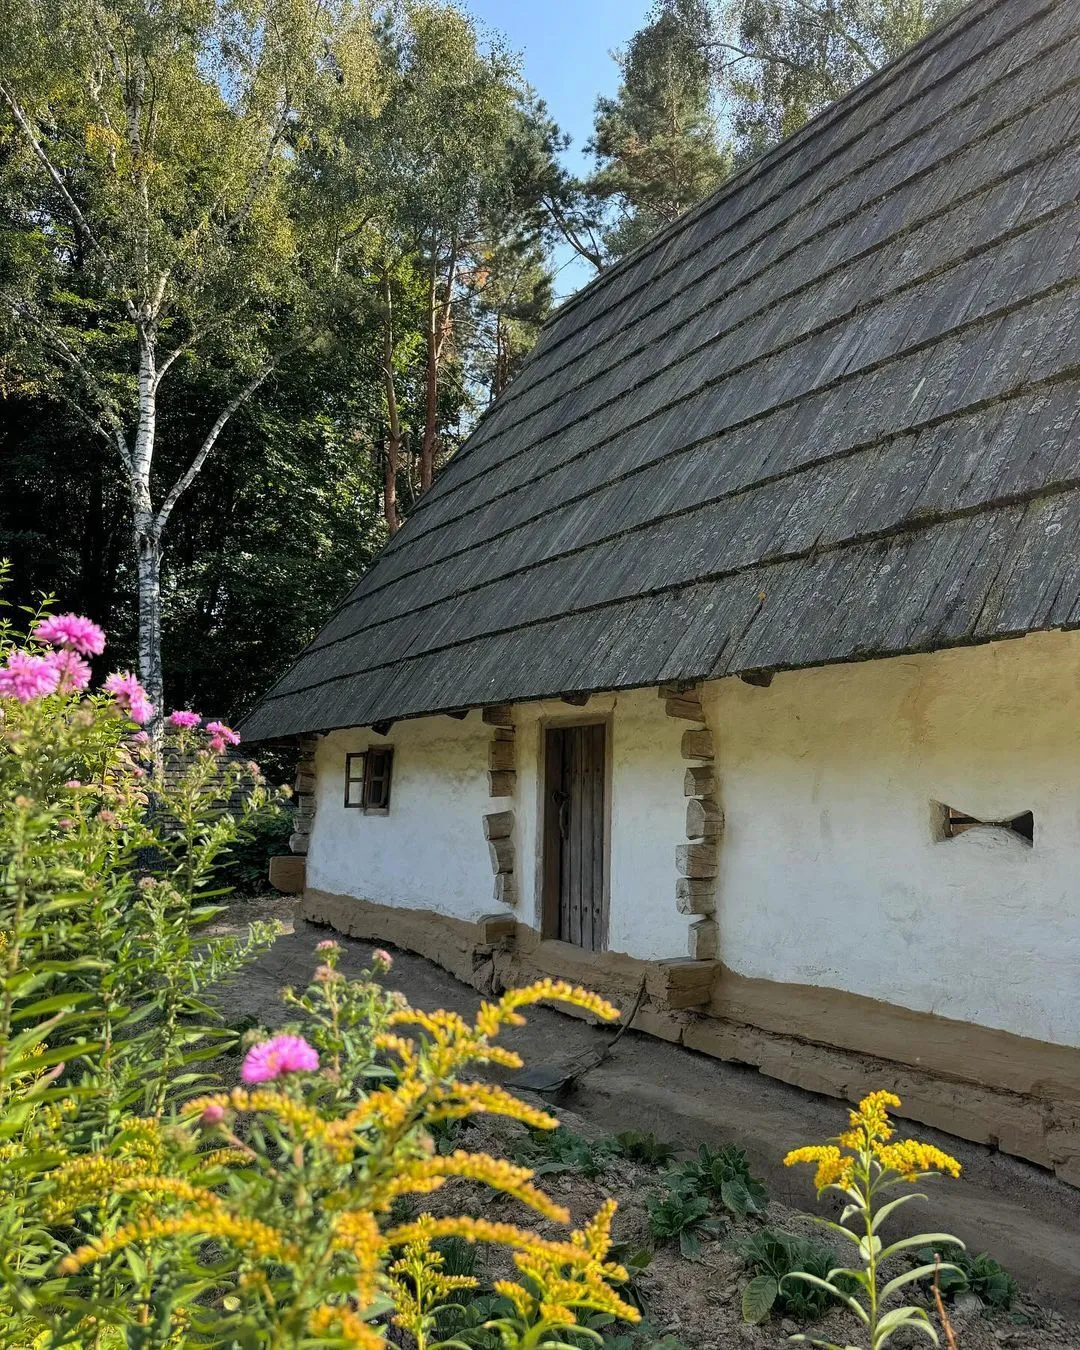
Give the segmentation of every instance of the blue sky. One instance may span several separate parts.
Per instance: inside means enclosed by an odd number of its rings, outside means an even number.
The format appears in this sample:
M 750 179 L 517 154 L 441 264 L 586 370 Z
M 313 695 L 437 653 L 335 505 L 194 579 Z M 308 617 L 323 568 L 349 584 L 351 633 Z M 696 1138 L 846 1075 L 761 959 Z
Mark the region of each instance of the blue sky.
M 557 123 L 574 138 L 569 161 L 576 171 L 588 166 L 580 155 L 591 131 L 594 105 L 598 93 L 613 94 L 618 82 L 618 70 L 609 53 L 624 44 L 641 24 L 650 6 L 650 0 L 465 0 L 465 8 L 486 28 L 500 32 L 512 50 L 522 53 L 525 77 L 545 101 Z M 560 298 L 578 288 L 592 276 L 592 268 L 574 260 L 570 249 L 560 250 L 556 262 L 560 269 L 555 284 Z

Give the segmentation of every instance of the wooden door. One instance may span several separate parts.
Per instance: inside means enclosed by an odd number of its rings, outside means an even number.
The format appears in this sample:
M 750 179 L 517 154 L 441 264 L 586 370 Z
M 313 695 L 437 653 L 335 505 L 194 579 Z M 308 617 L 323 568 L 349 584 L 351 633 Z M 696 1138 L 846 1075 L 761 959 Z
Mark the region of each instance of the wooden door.
M 545 750 L 544 844 L 544 934 L 591 950 L 603 950 L 607 936 L 605 825 L 605 724 L 547 728 Z

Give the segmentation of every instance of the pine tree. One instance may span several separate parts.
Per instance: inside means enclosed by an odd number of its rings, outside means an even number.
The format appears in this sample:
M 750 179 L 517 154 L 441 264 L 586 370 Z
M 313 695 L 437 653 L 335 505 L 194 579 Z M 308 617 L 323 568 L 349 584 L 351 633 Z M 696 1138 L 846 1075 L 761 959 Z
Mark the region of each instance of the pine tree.
M 731 150 L 718 138 L 709 43 L 714 24 L 704 0 L 663 0 L 649 21 L 616 56 L 623 76 L 616 96 L 597 100 L 594 133 L 588 147 L 596 158 L 597 169 L 585 185 L 588 193 L 608 209 L 608 223 L 603 236 L 607 255 L 616 258 L 632 250 L 715 188 L 731 172 Z

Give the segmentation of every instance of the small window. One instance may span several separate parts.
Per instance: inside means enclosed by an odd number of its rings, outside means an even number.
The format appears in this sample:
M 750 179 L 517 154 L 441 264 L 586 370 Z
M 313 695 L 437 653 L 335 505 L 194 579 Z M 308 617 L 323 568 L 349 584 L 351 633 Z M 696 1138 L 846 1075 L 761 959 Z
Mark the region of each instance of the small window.
M 388 747 L 373 747 L 364 752 L 346 754 L 344 805 L 348 808 L 356 808 L 375 813 L 388 811 L 390 802 L 393 750 Z
M 1034 816 L 1030 811 L 1005 820 L 989 821 L 981 820 L 966 813 L 947 806 L 938 806 L 937 810 L 939 814 L 939 838 L 945 840 L 955 838 L 972 829 L 994 829 L 1007 831 L 1017 836 L 1030 846 L 1034 843 Z

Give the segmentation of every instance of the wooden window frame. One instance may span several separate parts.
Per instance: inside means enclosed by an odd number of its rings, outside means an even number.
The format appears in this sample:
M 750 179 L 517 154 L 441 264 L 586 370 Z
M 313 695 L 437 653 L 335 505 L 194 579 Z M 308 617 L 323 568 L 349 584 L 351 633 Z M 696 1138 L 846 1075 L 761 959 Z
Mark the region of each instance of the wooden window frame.
M 366 815 L 387 815 L 389 811 L 392 785 L 393 761 L 393 746 L 369 746 L 365 751 L 347 752 L 345 759 L 345 775 L 343 804 L 346 809 L 359 809 Z M 352 790 L 358 786 L 359 790 L 355 800 Z M 385 766 L 381 772 L 376 772 L 376 766 Z

